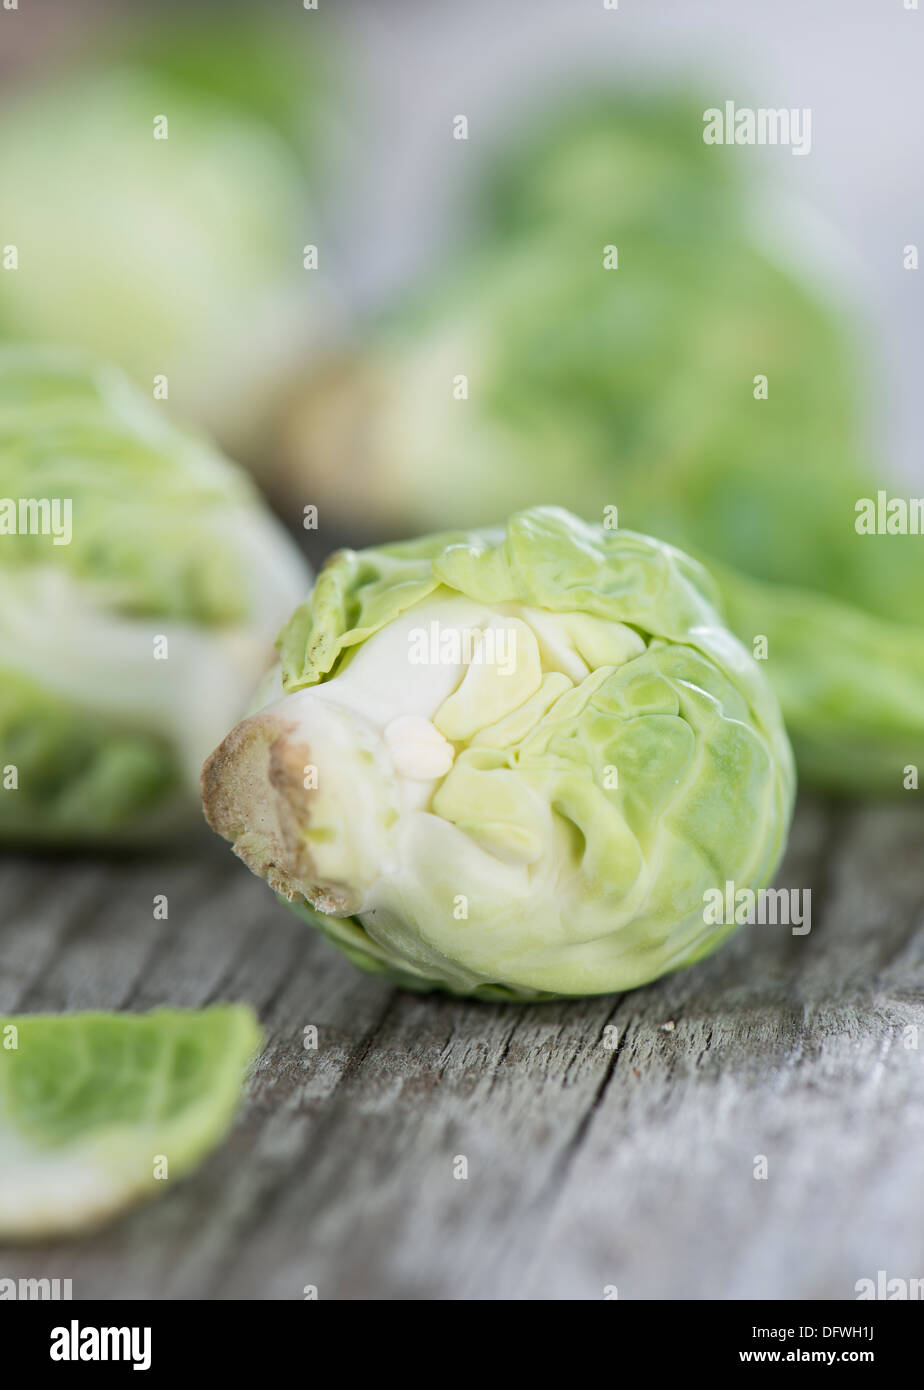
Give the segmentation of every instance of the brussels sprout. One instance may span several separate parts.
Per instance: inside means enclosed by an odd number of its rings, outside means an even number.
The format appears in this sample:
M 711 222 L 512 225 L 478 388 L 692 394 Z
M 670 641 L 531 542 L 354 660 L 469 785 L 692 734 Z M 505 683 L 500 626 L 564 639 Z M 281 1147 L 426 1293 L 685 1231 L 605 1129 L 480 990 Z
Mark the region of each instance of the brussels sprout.
M 820 587 L 839 574 L 841 588 L 857 587 L 848 574 L 863 545 L 853 530 L 853 502 L 871 488 L 851 465 L 851 409 L 840 336 L 825 314 L 782 272 L 747 247 L 715 245 L 696 254 L 646 242 L 623 248 L 619 271 L 603 271 L 599 247 L 577 250 L 538 236 L 472 264 L 465 277 L 382 327 L 356 355 L 321 374 L 290 420 L 289 450 L 310 477 L 310 494 L 329 516 L 371 509 L 390 528 L 480 524 L 542 499 L 597 518 L 618 498 L 621 522 L 705 552 L 763 578 Z M 772 398 L 754 401 L 752 375 L 767 374 Z M 464 374 L 465 399 L 454 396 L 454 379 Z
M 889 622 L 818 593 L 790 587 L 764 584 L 710 562 L 709 569 L 721 588 L 721 610 L 733 631 L 747 647 L 757 638 L 766 644 L 766 673 L 780 701 L 802 780 L 834 792 L 895 795 L 905 786 L 909 768 L 924 768 L 924 629 Z
M 746 193 L 754 166 L 752 154 L 733 147 L 718 153 L 702 140 L 704 101 L 693 92 L 678 91 L 672 83 L 671 89 L 592 90 L 530 113 L 475 189 L 475 212 L 485 234 L 500 240 L 529 235 L 538 227 L 578 242 L 603 247 L 616 231 L 691 247 L 730 240 L 741 234 L 746 213 Z
M 0 1238 L 20 1240 L 70 1234 L 97 1224 L 128 1204 L 164 1191 L 164 1176 L 178 1177 L 196 1165 L 225 1134 L 239 1102 L 244 1071 L 261 1042 L 260 1030 L 250 1008 L 243 1006 L 219 1006 L 199 1011 L 160 1010 L 138 1016 L 101 1013 L 0 1018 L 0 1173 Z M 156 1174 L 153 1161 L 160 1154 L 169 1170 Z
M 748 188 L 730 173 L 726 153 L 702 144 L 702 105 L 635 101 L 604 103 L 566 113 L 509 156 L 482 196 L 480 232 L 437 276 L 310 382 L 288 416 L 279 466 L 298 491 L 321 503 L 328 518 L 370 508 L 392 533 L 457 525 L 480 526 L 538 501 L 559 504 L 591 518 L 618 498 L 622 523 L 772 581 L 815 587 L 894 615 L 892 550 L 863 544 L 854 532 L 854 502 L 875 488 L 860 452 L 853 351 L 840 314 L 765 246 L 771 237 L 753 232 Z M 768 378 L 768 400 L 754 399 L 756 375 Z M 605 247 L 613 244 L 619 268 L 604 269 Z
M 165 33 L 130 27 L 109 40 L 103 60 L 11 94 L 0 107 L 0 219 L 4 244 L 16 246 L 18 269 L 3 276 L 0 334 L 7 341 L 53 342 L 93 351 L 119 364 L 148 390 L 159 375 L 168 380 L 170 409 L 210 427 L 238 448 L 250 446 L 279 385 L 279 374 L 312 349 L 329 325 L 332 306 L 323 281 L 302 269 L 303 245 L 319 239 L 316 201 L 325 173 L 314 151 L 329 145 L 323 86 L 318 80 L 322 57 L 295 16 L 296 35 L 264 15 L 249 20 L 235 6 L 222 6 L 220 14 L 179 20 Z
M 170 426 L 118 372 L 76 353 L 0 348 L 0 830 L 0 839 L 74 842 L 146 837 L 193 815 L 201 760 L 224 728 L 243 711 L 270 656 L 272 639 L 309 578 L 297 550 L 263 509 L 249 481 L 204 443 Z
M 718 884 L 765 885 L 784 846 L 793 795 L 791 755 L 774 698 L 755 665 L 715 615 L 707 573 L 679 551 L 642 535 L 587 525 L 555 507 L 518 513 L 501 532 L 453 533 L 333 557 L 280 637 L 280 667 L 261 692 L 262 707 L 235 728 L 204 765 L 203 797 L 208 819 L 248 864 L 361 965 L 413 986 L 506 999 L 589 994 L 628 989 L 702 957 L 732 929 L 704 924 L 703 893 Z

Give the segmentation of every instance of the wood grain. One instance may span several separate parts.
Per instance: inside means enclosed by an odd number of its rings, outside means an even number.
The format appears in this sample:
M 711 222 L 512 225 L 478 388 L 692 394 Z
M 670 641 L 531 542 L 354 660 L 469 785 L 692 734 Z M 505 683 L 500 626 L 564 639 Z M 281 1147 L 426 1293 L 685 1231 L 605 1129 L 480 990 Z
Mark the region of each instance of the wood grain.
M 72 1278 L 75 1297 L 300 1299 L 312 1284 L 322 1298 L 449 1299 L 599 1299 L 613 1285 L 621 1297 L 852 1298 L 860 1277 L 924 1277 L 924 806 L 912 795 L 892 807 L 801 805 L 780 884 L 813 891 L 813 929 L 804 937 L 780 927 L 748 927 L 708 962 L 625 996 L 531 1006 L 497 1006 L 406 994 L 358 972 L 286 910 L 212 837 L 167 860 L 84 861 L 8 857 L 0 868 L 0 1012 L 197 1005 L 216 1000 L 249 1000 L 263 1017 L 269 1039 L 233 1134 L 198 1172 L 156 1201 L 83 1241 L 0 1251 L 0 1275 Z M 169 920 L 153 920 L 153 897 L 168 895 Z M 317 1051 L 303 1047 L 303 1029 L 313 1023 L 320 1033 Z M 766 1155 L 768 1179 L 754 1179 L 755 1156 Z M 467 1158 L 468 1179 L 453 1177 L 456 1156 Z

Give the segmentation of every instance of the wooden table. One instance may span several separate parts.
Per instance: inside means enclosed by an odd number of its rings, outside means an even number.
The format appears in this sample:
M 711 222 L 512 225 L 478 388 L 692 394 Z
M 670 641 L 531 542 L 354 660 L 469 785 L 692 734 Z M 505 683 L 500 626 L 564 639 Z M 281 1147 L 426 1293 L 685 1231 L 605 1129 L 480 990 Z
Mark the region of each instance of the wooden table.
M 7 857 L 0 868 L 0 1012 L 197 1005 L 216 1000 L 250 1000 L 264 1020 L 269 1039 L 229 1142 L 175 1189 L 84 1241 L 0 1251 L 0 1275 L 72 1278 L 75 1297 L 302 1299 L 311 1285 L 321 1298 L 602 1298 L 615 1285 L 619 1298 L 853 1298 L 859 1278 L 924 1277 L 924 792 L 897 804 L 875 807 L 802 802 L 780 884 L 813 889 L 813 930 L 799 937 L 780 927 L 746 927 L 711 960 L 628 995 L 538 1006 L 497 1006 L 405 994 L 356 970 L 277 902 L 216 839 L 205 834 L 180 857 L 112 861 Z M 168 894 L 169 919 L 153 919 L 153 897 Z M 317 1051 L 303 1046 L 308 1025 L 318 1028 Z M 759 1155 L 766 1157 L 767 1179 L 754 1177 Z

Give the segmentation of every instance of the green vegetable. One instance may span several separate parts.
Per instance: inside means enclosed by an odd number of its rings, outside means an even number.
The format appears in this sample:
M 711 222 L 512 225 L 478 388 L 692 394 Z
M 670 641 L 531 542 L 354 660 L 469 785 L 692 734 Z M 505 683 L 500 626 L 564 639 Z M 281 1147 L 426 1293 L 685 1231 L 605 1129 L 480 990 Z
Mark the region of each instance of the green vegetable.
M 480 231 L 455 259 L 310 388 L 290 421 L 286 458 L 303 491 L 306 473 L 327 516 L 366 507 L 393 529 L 483 525 L 520 507 L 554 502 L 593 519 L 618 501 L 623 524 L 706 553 L 764 579 L 823 588 L 857 601 L 864 553 L 853 528 L 853 502 L 871 486 L 859 459 L 852 352 L 838 314 L 770 253 L 749 225 L 747 189 L 730 175 L 724 152 L 702 144 L 702 107 L 627 101 L 577 109 L 509 155 L 483 198 Z M 877 559 L 862 586 L 882 599 L 889 589 Z M 754 399 L 754 376 L 768 377 L 768 400 Z M 618 250 L 618 269 L 604 269 L 604 249 L 612 243 Z M 467 400 L 453 390 L 459 375 L 467 377 Z
M 222 1138 L 238 1106 L 245 1069 L 260 1045 L 262 1034 L 249 1007 L 222 1006 L 195 1012 L 161 1010 L 138 1016 L 97 1013 L 0 1019 L 0 1238 L 19 1240 L 71 1234 L 97 1223 L 129 1204 L 164 1191 L 169 1182 L 193 1168 Z
M 764 886 L 774 872 L 785 841 L 793 793 L 792 759 L 775 701 L 757 666 L 718 621 L 708 574 L 681 552 L 642 535 L 586 525 L 558 508 L 540 508 L 515 515 L 504 532 L 452 533 L 333 557 L 280 637 L 281 668 L 260 693 L 261 708 L 232 731 L 202 770 L 206 816 L 246 862 L 333 939 L 356 963 L 414 986 L 506 999 L 591 994 L 631 988 L 701 958 L 732 929 L 704 923 L 704 892 L 732 880 L 740 887 Z
M 296 16 L 288 26 L 223 5 L 221 13 L 117 32 L 96 63 L 13 92 L 0 107 L 0 247 L 16 246 L 19 267 L 2 274 L 0 337 L 9 341 L 53 342 L 89 350 L 113 360 L 150 392 L 156 375 L 169 379 L 169 409 L 205 424 L 235 445 L 250 444 L 284 372 L 320 339 L 332 307 L 321 279 L 302 269 L 303 245 L 322 241 L 316 204 L 326 173 L 316 152 L 332 144 L 326 126 L 322 51 Z M 166 138 L 155 138 L 155 118 L 167 118 Z
M 922 762 L 924 703 L 920 656 L 924 582 L 920 536 L 856 534 L 856 503 L 882 486 L 865 457 L 862 393 L 849 323 L 787 260 L 787 247 L 811 245 L 811 234 L 792 237 L 792 208 L 783 197 L 765 207 L 743 176 L 741 152 L 703 145 L 701 102 L 633 97 L 588 101 L 541 124 L 504 158 L 482 192 L 477 234 L 431 284 L 377 326 L 351 355 L 330 365 L 292 408 L 280 466 L 331 515 L 362 509 L 392 529 L 478 524 L 536 502 L 559 502 L 592 519 L 618 503 L 620 524 L 663 538 L 723 571 L 722 595 L 730 626 L 748 647 L 756 633 L 770 637 L 765 672 L 777 691 L 805 779 L 837 790 L 899 792 L 905 765 Z M 604 246 L 618 250 L 618 269 L 604 269 Z M 756 376 L 767 377 L 767 399 L 754 398 Z M 459 374 L 467 376 L 467 400 L 453 392 Z
M 76 353 L 0 348 L 0 839 L 72 842 L 142 839 L 193 818 L 201 760 L 221 731 L 247 706 L 277 629 L 307 583 L 307 570 L 281 530 L 265 513 L 249 481 L 203 442 L 170 426 L 117 372 Z
M 760 583 L 710 562 L 710 572 L 721 586 L 723 614 L 742 642 L 749 647 L 755 639 L 766 639 L 767 657 L 764 669 L 781 703 L 802 780 L 832 791 L 862 794 L 897 794 L 905 784 L 909 767 L 924 768 L 924 629 L 890 623 L 816 592 Z
M 743 189 L 754 166 L 752 153 L 733 148 L 718 153 L 702 141 L 704 101 L 673 86 L 669 89 L 591 91 L 531 112 L 478 188 L 476 212 L 487 234 L 500 239 L 520 237 L 538 228 L 602 246 L 612 240 L 612 229 L 687 246 L 731 239 L 740 231 L 743 213 Z

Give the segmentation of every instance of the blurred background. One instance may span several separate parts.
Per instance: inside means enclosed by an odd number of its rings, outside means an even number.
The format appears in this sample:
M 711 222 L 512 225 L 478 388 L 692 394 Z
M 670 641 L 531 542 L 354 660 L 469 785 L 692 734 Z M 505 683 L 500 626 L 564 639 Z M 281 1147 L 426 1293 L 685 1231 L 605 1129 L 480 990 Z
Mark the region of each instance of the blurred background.
M 649 467 L 656 492 L 677 475 L 654 476 L 677 435 L 700 433 L 675 467 L 747 470 L 765 425 L 750 407 L 726 407 L 725 377 L 767 370 L 779 432 L 772 444 L 773 466 L 786 469 L 813 428 L 850 475 L 855 460 L 897 478 L 921 479 L 920 275 L 903 267 L 903 250 L 924 226 L 921 16 L 900 3 L 707 0 L 653 4 L 473 3 L 463 6 L 345 1 L 319 8 L 160 5 L 136 16 L 123 4 L 51 2 L 4 14 L 0 42 L 0 218 L 4 243 L 28 243 L 32 261 L 0 279 L 0 331 L 5 337 L 78 342 L 120 362 L 146 387 L 166 372 L 171 412 L 205 426 L 255 471 L 289 526 L 298 530 L 305 503 L 321 505 L 321 532 L 302 536 L 318 557 L 335 543 L 494 517 L 525 501 L 563 500 L 592 515 Z M 796 158 L 787 147 L 706 148 L 701 142 L 703 108 L 732 99 L 739 106 L 812 108 L 812 153 Z M 642 490 L 626 524 L 661 524 L 666 535 L 722 553 L 713 528 L 679 525 Z M 462 424 L 450 392 L 456 372 L 490 385 Z M 619 294 L 599 269 L 603 243 L 621 244 Z M 799 379 L 785 406 L 778 393 L 788 362 Z M 169 115 L 169 140 L 152 139 L 152 116 Z M 605 450 L 624 456 L 623 472 L 607 473 Z M 746 536 L 726 557 L 739 564 L 754 540 Z M 453 119 L 467 117 L 468 139 L 453 139 Z M 727 344 L 724 361 L 707 355 L 718 334 Z M 302 267 L 307 245 L 317 246 L 317 270 Z M 690 406 L 714 420 L 689 426 Z

